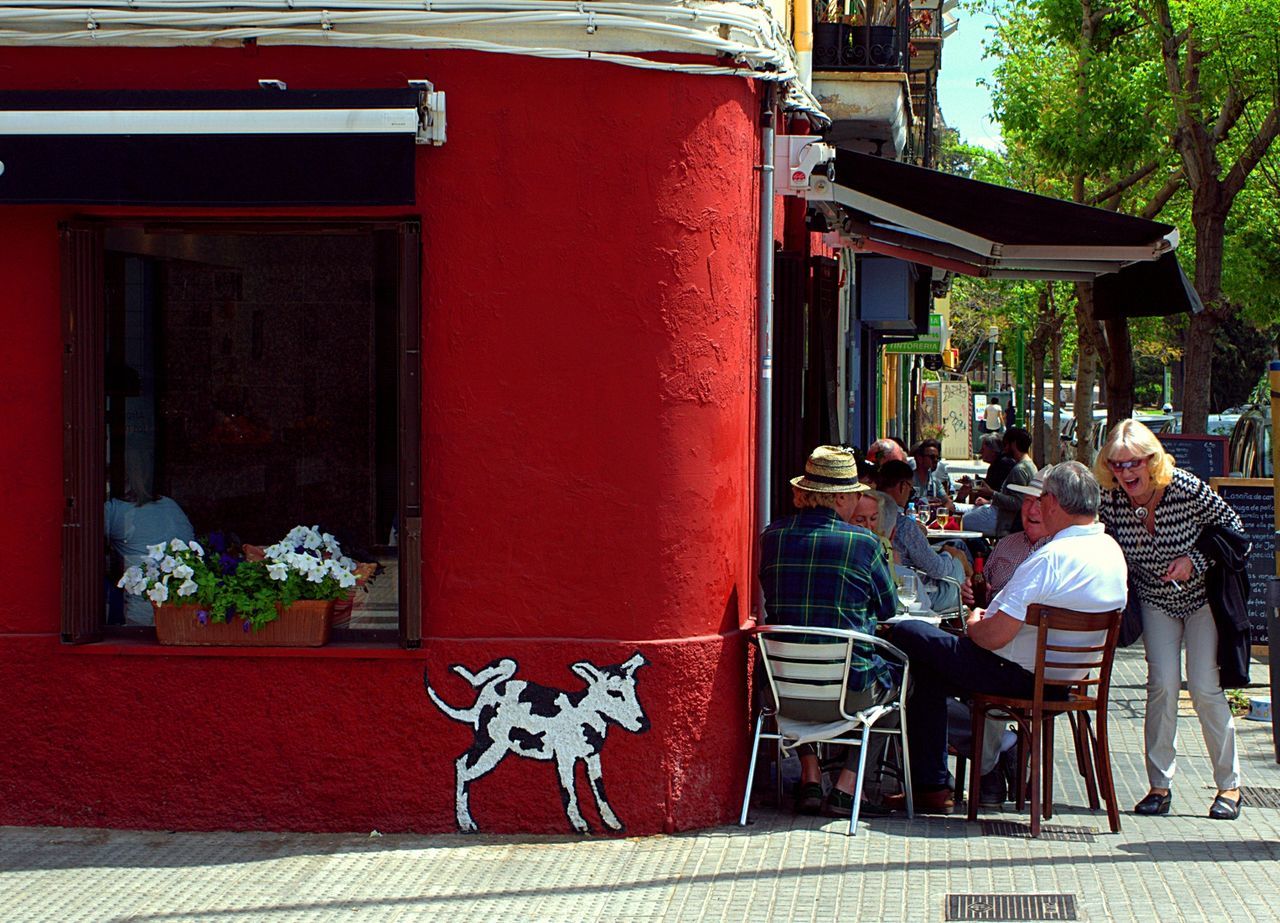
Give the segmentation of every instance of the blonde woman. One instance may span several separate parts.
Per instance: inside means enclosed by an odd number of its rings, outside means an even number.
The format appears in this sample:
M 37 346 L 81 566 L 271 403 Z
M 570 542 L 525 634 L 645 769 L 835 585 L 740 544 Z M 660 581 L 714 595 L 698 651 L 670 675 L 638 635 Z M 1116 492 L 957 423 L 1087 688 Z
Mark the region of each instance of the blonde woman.
M 1099 516 L 1126 554 L 1131 580 L 1142 603 L 1143 639 L 1148 670 L 1145 734 L 1146 762 L 1150 791 L 1133 809 L 1140 815 L 1168 814 L 1172 801 L 1170 788 L 1175 769 L 1177 713 L 1182 653 L 1185 648 L 1187 684 L 1213 766 L 1217 794 L 1208 813 L 1212 819 L 1235 820 L 1240 814 L 1239 767 L 1233 720 L 1219 677 L 1217 629 L 1207 601 L 1205 573 L 1209 562 L 1194 546 L 1204 526 L 1213 523 L 1241 532 L 1240 517 L 1198 477 L 1177 467 L 1150 429 L 1135 420 L 1124 420 L 1111 431 L 1095 462 L 1095 474 L 1104 491 Z

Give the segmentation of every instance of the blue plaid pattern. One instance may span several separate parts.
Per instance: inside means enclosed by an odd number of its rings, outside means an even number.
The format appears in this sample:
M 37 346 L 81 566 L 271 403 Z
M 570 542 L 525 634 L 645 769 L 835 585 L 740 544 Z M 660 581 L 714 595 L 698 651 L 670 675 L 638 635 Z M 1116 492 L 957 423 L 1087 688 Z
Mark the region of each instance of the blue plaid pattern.
M 896 589 L 882 544 L 871 532 L 841 521 L 832 509 L 806 509 L 770 524 L 761 536 L 761 581 L 769 624 L 843 628 L 874 635 L 879 620 L 893 616 L 896 606 Z M 848 685 L 851 690 L 868 689 L 876 679 L 887 685 L 891 682 L 885 663 L 877 656 L 861 653 L 855 646 Z

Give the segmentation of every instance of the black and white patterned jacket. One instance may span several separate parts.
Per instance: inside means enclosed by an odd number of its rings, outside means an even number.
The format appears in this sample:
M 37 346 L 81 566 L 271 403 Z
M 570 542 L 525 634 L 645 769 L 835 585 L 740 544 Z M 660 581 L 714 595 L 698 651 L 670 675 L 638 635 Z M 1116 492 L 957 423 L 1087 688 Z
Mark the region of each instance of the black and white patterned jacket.
M 1215 523 L 1243 532 L 1243 524 L 1234 510 L 1202 480 L 1181 469 L 1175 469 L 1172 479 L 1155 509 L 1154 535 L 1149 535 L 1123 490 L 1119 487 L 1102 493 L 1099 517 L 1124 551 L 1130 570 L 1131 586 L 1136 586 L 1143 603 L 1155 606 L 1175 617 L 1185 617 L 1207 604 L 1205 574 L 1210 562 L 1194 546 L 1204 524 Z M 1191 558 L 1195 570 L 1190 580 L 1179 584 L 1181 590 L 1159 580 L 1173 559 L 1184 555 Z

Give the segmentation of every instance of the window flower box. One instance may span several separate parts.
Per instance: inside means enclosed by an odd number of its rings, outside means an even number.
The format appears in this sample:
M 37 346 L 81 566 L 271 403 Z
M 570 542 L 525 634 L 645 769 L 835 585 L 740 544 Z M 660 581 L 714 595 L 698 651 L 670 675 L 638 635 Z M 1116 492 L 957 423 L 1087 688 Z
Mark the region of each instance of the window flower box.
M 265 548 L 244 547 L 244 557 L 229 553 L 220 537 L 216 549 L 211 535 L 209 552 L 199 543 L 176 539 L 149 547 L 143 564 L 128 568 L 118 585 L 129 593 L 147 596 L 153 604 L 158 640 L 163 644 L 245 644 L 261 646 L 321 646 L 329 640 L 337 600 L 345 601 L 359 583 L 358 565 L 343 554 L 335 538 L 316 527 L 297 526 L 281 541 Z
M 157 640 L 163 645 L 194 646 L 208 646 L 319 647 L 328 643 L 333 618 L 334 600 L 298 600 L 288 606 L 278 606 L 278 616 L 254 631 L 250 622 L 238 616 L 222 622 L 213 622 L 198 604 L 163 604 L 154 606 Z

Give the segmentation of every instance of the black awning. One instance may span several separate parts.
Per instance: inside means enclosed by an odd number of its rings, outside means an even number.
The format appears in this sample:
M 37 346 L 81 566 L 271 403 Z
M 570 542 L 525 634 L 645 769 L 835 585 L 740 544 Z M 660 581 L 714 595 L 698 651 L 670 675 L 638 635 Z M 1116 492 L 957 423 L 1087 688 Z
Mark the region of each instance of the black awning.
M 1198 313 L 1203 310 L 1202 301 L 1173 253 L 1168 253 L 1155 261 L 1132 264 L 1116 273 L 1098 276 L 1094 286 L 1094 314 L 1099 321 L 1115 317 L 1162 316 L 1183 312 Z
M 835 183 L 981 240 L 996 244 L 1002 252 L 1025 247 L 1068 248 L 1147 248 L 1176 232 L 1172 226 L 1105 210 L 850 151 L 837 150 Z
M 406 89 L 357 91 L 138 91 L 0 92 L 0 204 L 62 203 L 128 205 L 256 206 L 291 205 L 401 205 L 414 203 L 414 159 L 419 120 L 419 92 Z
M 997 278 L 1097 280 L 1096 308 L 1100 317 L 1124 315 L 1163 315 L 1202 309 L 1172 253 L 1178 242 L 1177 230 L 1169 225 L 844 150 L 837 150 L 833 182 L 815 175 L 808 198 L 831 216 L 844 245 L 860 251 L 879 253 L 964 274 Z

